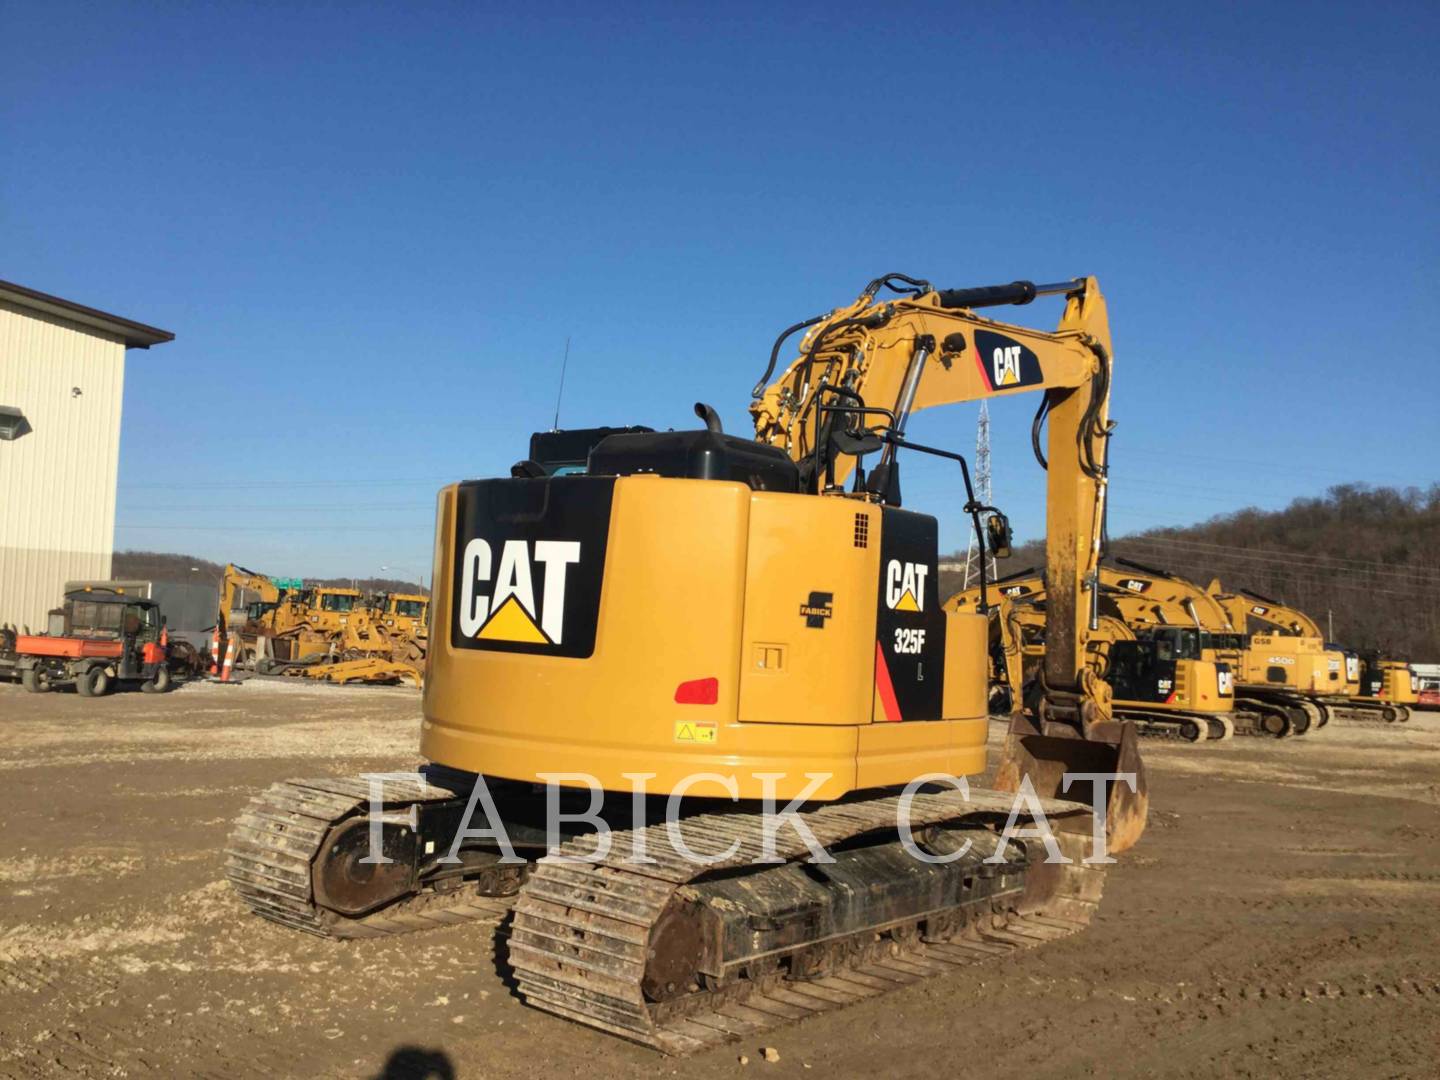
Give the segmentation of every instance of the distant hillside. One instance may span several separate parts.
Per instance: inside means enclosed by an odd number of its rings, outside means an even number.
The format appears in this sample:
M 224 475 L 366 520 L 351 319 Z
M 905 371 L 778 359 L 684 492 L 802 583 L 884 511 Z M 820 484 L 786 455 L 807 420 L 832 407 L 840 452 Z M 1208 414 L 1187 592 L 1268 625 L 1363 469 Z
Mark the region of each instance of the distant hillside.
M 218 582 L 224 571 L 223 565 L 186 555 L 145 551 L 126 551 L 114 553 L 111 573 L 114 578 L 180 583 L 191 582 Z
M 114 554 L 112 569 L 113 578 L 173 582 L 200 582 L 218 585 L 224 574 L 224 565 L 182 554 L 141 551 L 125 551 Z M 352 578 L 304 578 L 306 584 L 346 587 L 354 587 L 364 592 L 429 593 L 416 583 L 387 578 Z M 265 573 L 265 568 L 251 567 L 258 572 Z
M 1111 540 L 1110 555 L 1168 570 L 1204 585 L 1217 576 L 1226 588 L 1250 590 L 1305 611 L 1323 626 L 1333 619 L 1334 639 L 1356 649 L 1374 648 L 1420 662 L 1440 662 L 1440 484 L 1423 491 L 1346 485 L 1333 487 L 1323 497 L 1298 499 L 1283 511 L 1242 510 L 1184 528 L 1159 529 Z M 1017 548 L 1013 557 L 1001 563 L 1000 574 L 1043 565 L 1043 545 L 1034 542 Z M 942 573 L 942 596 L 959 586 L 958 574 Z

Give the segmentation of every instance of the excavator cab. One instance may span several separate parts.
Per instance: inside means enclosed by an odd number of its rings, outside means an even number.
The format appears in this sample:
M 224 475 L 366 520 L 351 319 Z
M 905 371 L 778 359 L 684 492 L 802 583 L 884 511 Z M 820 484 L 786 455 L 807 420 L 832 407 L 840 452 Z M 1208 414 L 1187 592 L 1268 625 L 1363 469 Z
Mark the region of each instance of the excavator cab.
M 359 593 L 353 590 L 318 589 L 318 609 L 322 611 L 342 614 L 351 612 L 360 598 Z

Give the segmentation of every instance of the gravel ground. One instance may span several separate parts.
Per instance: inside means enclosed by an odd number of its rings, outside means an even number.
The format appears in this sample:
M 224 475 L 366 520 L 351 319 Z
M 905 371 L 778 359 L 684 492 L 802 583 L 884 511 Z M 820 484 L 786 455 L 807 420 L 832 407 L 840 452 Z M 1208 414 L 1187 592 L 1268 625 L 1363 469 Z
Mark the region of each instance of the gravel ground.
M 955 973 L 691 1059 L 672 1061 L 522 1006 L 498 975 L 489 933 L 463 926 L 387 941 L 335 943 L 289 933 L 249 916 L 222 881 L 222 849 L 229 824 L 251 792 L 279 778 L 413 767 L 420 709 L 415 691 L 254 682 L 236 687 L 194 684 L 162 698 L 126 692 L 97 702 L 66 694 L 36 696 L 0 683 L 0 1075 L 443 1077 L 833 1075 L 1034 1077 L 1087 1075 L 1426 1076 L 1440 1073 L 1440 714 L 1420 714 L 1405 727 L 1331 726 L 1309 738 L 1281 743 L 1246 739 L 1204 748 L 1146 742 L 1153 812 L 1147 837 L 1112 868 L 1103 909 L 1088 932 L 1037 951 Z

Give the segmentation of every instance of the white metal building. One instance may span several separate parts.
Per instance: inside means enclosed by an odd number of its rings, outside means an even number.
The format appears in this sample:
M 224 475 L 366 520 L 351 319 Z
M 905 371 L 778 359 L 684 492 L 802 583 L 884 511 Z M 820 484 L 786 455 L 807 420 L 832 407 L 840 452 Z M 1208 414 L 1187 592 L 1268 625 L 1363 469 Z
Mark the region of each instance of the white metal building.
M 112 561 L 125 351 L 172 341 L 172 333 L 0 280 L 0 622 L 43 630 L 48 610 L 59 605 L 66 580 L 110 578 Z

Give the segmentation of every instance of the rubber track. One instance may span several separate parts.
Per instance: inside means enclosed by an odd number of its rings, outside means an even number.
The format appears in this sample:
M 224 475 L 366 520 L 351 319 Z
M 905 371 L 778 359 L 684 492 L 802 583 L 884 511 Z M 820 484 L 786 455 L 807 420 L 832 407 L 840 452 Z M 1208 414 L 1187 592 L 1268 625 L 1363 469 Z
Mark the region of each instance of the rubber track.
M 685 819 L 678 827 L 689 849 L 712 857 L 735 844 L 735 852 L 699 868 L 676 853 L 662 824 L 643 829 L 645 852 L 653 864 L 631 864 L 633 834 L 616 833 L 607 858 L 596 863 L 542 859 L 518 896 L 509 941 L 509 959 L 521 994 L 530 1005 L 671 1054 L 685 1054 L 849 1004 L 969 964 L 1074 934 L 1088 925 L 1103 889 L 1104 865 L 1083 865 L 1090 835 L 1055 834 L 1071 864 L 1060 868 L 1060 884 L 1041 910 L 996 918 L 984 930 L 974 926 L 953 940 L 913 944 L 885 943 L 889 956 L 867 955 L 836 975 L 810 980 L 786 980 L 776 976 L 711 992 L 697 992 L 657 1007 L 647 1002 L 641 988 L 651 929 L 681 886 L 699 875 L 750 863 L 763 852 L 763 819 L 753 814 L 716 814 Z M 826 806 L 801 815 L 825 848 L 868 833 L 894 833 L 899 797 Z M 977 814 L 1008 814 L 1013 799 L 1006 793 L 971 791 L 968 800 L 958 792 L 915 796 L 910 817 L 914 825 L 958 822 Z M 774 839 L 774 853 L 792 862 L 810 853 L 793 828 L 784 827 Z M 596 850 L 593 834 L 562 846 L 560 856 L 585 857 Z M 1075 804 L 1043 801 L 1047 813 L 1075 810 Z
M 509 911 L 508 899 L 481 896 L 465 888 L 442 892 L 421 892 L 365 917 L 349 918 L 316 906 L 311 885 L 311 865 L 333 824 L 369 808 L 370 784 L 362 778 L 327 778 L 278 782 L 252 799 L 235 824 L 227 842 L 225 873 L 232 886 L 255 914 L 290 928 L 329 938 L 373 938 L 481 920 L 497 921 Z M 384 808 L 388 811 L 423 802 L 455 799 L 455 793 L 422 783 L 418 773 L 414 781 L 387 779 L 384 786 Z

